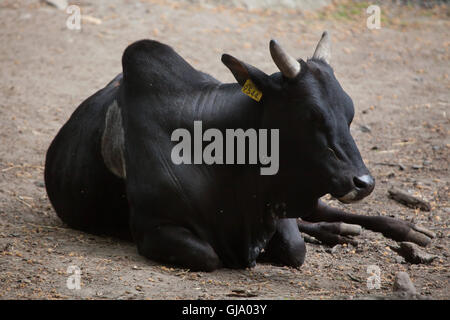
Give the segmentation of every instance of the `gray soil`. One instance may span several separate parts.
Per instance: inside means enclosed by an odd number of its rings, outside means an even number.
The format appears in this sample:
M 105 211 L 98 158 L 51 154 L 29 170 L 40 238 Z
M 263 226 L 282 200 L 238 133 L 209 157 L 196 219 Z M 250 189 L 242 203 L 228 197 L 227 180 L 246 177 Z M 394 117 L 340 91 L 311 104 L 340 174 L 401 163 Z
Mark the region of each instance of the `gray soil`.
M 355 10 L 344 4 L 335 4 L 315 12 L 292 9 L 251 9 L 161 1 L 77 1 L 85 16 L 81 31 L 70 31 L 65 24 L 68 14 L 38 1 L 4 0 L 0 2 L 0 298 L 5 299 L 231 299 L 233 290 L 245 289 L 255 295 L 252 299 L 343 299 L 391 296 L 396 272 L 407 271 L 420 295 L 437 299 L 449 299 L 449 147 L 449 32 L 448 6 L 429 9 L 382 6 L 381 30 L 366 29 L 365 6 L 359 3 Z M 356 111 L 352 131 L 365 161 L 378 182 L 374 194 L 359 203 L 345 206 L 326 196 L 325 201 L 354 213 L 391 216 L 410 221 L 433 231 L 438 235 L 424 251 L 439 257 L 429 264 L 408 264 L 388 247 L 396 243 L 366 229 L 358 236 L 359 246 L 339 246 L 331 250 L 324 246 L 308 243 L 306 263 L 299 269 L 259 264 L 254 269 L 240 270 L 223 269 L 210 273 L 194 272 L 162 265 L 139 256 L 134 245 L 117 239 L 94 236 L 67 228 L 57 217 L 47 198 L 43 182 L 44 155 L 49 145 L 59 129 L 81 102 L 102 87 L 121 71 L 121 55 L 127 45 L 141 38 L 153 38 L 172 46 L 193 65 L 225 82 L 235 81 L 220 60 L 221 53 L 229 53 L 269 73 L 276 70 L 268 50 L 269 39 L 276 38 L 291 53 L 303 58 L 311 56 L 321 33 L 325 28 L 331 32 L 333 40 L 332 65 L 343 87 L 354 100 Z M 432 208 L 429 213 L 408 208 L 388 198 L 388 189 L 395 186 L 430 202 Z M 81 290 L 67 289 L 67 268 L 73 264 L 81 269 Z M 380 267 L 381 289 L 368 289 L 367 282 L 369 265 Z M 101 19 L 99 24 L 88 16 Z

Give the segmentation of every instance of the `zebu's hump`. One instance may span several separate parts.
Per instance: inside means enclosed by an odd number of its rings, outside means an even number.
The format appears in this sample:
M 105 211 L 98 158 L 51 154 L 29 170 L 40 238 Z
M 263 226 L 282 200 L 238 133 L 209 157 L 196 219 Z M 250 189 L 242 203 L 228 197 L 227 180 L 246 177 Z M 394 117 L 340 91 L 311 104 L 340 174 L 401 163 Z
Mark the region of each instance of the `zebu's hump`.
M 122 60 L 124 75 L 124 81 L 133 84 L 133 86 L 144 87 L 149 89 L 156 90 L 179 88 L 185 87 L 186 88 L 195 87 L 197 84 L 205 82 L 208 78 L 201 72 L 195 69 L 169 46 L 154 40 L 140 40 L 128 46 L 124 52 Z

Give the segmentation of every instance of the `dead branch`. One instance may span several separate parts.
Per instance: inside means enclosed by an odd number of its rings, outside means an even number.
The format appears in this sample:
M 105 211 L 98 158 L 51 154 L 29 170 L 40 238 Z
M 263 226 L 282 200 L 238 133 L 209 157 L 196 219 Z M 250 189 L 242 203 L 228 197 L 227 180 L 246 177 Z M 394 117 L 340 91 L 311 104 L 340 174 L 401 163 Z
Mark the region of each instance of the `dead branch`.
M 427 202 L 421 199 L 415 197 L 401 190 L 395 188 L 391 188 L 393 189 L 388 190 L 389 196 L 392 199 L 398 202 L 411 208 L 418 208 L 423 211 L 430 211 L 431 209 L 431 205 Z

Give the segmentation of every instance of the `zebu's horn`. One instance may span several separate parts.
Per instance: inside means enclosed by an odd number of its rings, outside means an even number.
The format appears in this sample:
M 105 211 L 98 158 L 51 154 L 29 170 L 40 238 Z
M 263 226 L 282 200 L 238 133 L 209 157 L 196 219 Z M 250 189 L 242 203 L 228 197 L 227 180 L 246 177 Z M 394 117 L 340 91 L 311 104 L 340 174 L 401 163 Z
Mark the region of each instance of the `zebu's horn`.
M 313 58 L 319 59 L 323 59 L 325 61 L 329 64 L 331 59 L 331 43 L 329 35 L 327 31 L 324 31 L 320 40 L 317 46 L 313 55 Z
M 279 69 L 285 77 L 290 78 L 294 78 L 300 73 L 301 67 L 300 63 L 292 57 L 285 52 L 281 47 L 276 40 L 270 40 L 270 52 L 273 60 Z

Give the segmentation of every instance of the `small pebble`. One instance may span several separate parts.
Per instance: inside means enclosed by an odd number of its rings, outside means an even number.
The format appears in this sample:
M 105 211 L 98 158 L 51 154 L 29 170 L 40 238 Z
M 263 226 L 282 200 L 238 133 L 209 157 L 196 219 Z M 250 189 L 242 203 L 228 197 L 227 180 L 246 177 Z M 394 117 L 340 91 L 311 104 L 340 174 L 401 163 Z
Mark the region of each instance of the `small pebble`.
M 403 292 L 410 295 L 414 295 L 417 294 L 416 288 L 414 286 L 407 272 L 398 272 L 396 275 L 394 282 L 393 289 L 394 292 L 399 292 L 399 293 Z

